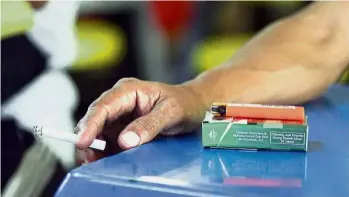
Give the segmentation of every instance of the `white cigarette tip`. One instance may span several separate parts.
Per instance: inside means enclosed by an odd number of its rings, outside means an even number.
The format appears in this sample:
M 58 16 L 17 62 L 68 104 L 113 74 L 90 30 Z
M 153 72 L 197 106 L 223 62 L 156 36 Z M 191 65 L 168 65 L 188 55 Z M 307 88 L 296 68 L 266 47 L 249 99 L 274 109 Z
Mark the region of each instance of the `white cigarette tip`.
M 91 145 L 90 144 L 90 148 L 92 148 L 100 150 L 105 150 L 106 142 L 101 140 L 95 139 Z

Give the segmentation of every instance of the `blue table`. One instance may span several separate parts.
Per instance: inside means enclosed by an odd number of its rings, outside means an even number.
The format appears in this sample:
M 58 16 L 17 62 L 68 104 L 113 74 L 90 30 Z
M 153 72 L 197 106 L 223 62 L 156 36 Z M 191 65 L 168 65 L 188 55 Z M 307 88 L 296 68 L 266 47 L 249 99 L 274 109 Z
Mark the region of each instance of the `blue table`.
M 156 140 L 150 143 L 123 153 L 100 160 L 73 170 L 66 178 L 57 192 L 56 197 L 82 196 L 86 197 L 107 196 L 149 196 L 153 197 L 160 196 L 226 196 L 249 197 L 280 196 L 315 197 L 349 197 L 349 88 L 341 86 L 332 86 L 325 96 L 306 105 L 306 109 L 309 120 L 309 152 L 271 152 L 265 151 L 257 152 L 202 149 L 199 132 L 193 135 L 170 138 L 164 138 Z

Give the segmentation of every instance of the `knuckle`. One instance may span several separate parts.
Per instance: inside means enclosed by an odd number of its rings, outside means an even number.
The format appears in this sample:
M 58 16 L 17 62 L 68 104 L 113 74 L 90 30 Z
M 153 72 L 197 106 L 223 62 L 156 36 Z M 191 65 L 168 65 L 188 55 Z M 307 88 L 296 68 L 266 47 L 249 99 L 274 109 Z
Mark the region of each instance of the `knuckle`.
M 109 90 L 109 91 L 105 93 L 105 96 L 110 95 L 113 97 L 115 97 L 118 92 L 120 92 L 120 89 L 116 88 L 118 87 L 113 87 L 113 88 Z
M 146 132 L 151 132 L 155 130 L 155 126 L 151 123 L 151 121 L 142 120 L 136 119 L 135 122 L 135 124 L 145 131 Z
M 100 128 L 101 130 L 102 124 L 97 122 L 97 121 L 93 119 L 89 119 L 91 120 L 88 120 L 88 124 L 90 125 L 94 125 L 98 131 Z
M 96 125 L 100 125 L 93 119 L 100 117 L 98 118 L 102 118 L 106 120 L 108 119 L 110 114 L 110 109 L 109 111 L 108 106 L 104 105 L 98 104 L 98 102 L 94 102 L 88 107 L 88 111 L 85 117 L 80 121 L 95 121 Z
M 101 113 L 106 117 L 108 117 L 109 113 L 109 109 L 108 109 L 107 105 L 102 105 L 98 104 L 100 105 L 93 105 L 93 106 L 89 108 L 90 113 L 92 114 L 97 113 Z
M 102 93 L 101 96 L 95 101 L 101 104 L 108 105 L 111 103 L 108 103 L 112 101 L 114 96 L 117 91 L 116 92 L 115 88 L 111 88 L 113 89 L 109 89 L 109 90 Z
M 88 111 L 92 111 L 96 109 L 98 107 L 99 103 L 99 101 L 97 100 L 93 101 L 88 107 Z
M 114 88 L 111 89 L 107 91 L 103 92 L 99 98 L 101 98 L 99 100 L 104 98 L 111 94 L 113 89 Z
M 118 81 L 117 84 L 125 84 L 134 83 L 140 80 L 137 79 L 132 77 L 128 77 L 130 78 L 123 78 Z
M 108 106 L 111 104 L 108 101 L 108 95 L 110 95 L 112 94 L 110 90 L 107 91 L 101 94 L 101 96 L 90 104 L 88 108 L 88 111 L 92 112 L 101 110 L 102 111 L 107 112 L 108 115 L 109 113 Z

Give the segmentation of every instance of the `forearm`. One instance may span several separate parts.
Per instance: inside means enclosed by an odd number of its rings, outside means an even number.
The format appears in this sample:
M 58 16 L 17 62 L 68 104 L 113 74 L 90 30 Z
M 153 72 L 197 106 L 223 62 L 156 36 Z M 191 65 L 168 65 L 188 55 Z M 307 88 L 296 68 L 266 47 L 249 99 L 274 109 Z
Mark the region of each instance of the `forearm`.
M 338 77 L 348 64 L 349 60 L 349 4 L 345 2 L 339 3 L 316 3 L 310 7 L 295 15 L 277 22 L 270 26 L 255 37 L 227 62 L 225 64 L 214 69 L 203 73 L 193 80 L 183 84 L 193 90 L 203 101 L 205 108 L 215 101 L 254 103 L 287 104 L 298 104 L 309 100 L 320 95 L 327 87 L 337 80 Z

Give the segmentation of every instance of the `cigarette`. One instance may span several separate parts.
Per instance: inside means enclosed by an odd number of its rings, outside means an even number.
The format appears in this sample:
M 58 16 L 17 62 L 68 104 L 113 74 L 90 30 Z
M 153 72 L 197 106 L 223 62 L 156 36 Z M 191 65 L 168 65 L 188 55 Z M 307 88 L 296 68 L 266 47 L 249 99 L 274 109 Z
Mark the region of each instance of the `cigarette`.
M 269 119 L 290 120 L 298 120 L 303 121 L 305 117 L 304 110 L 305 109 L 301 106 L 277 105 L 248 104 L 223 103 L 213 103 L 211 107 L 212 114 L 220 116 L 238 117 L 245 118 Z
M 52 138 L 55 139 L 76 144 L 79 139 L 79 136 L 73 133 L 60 131 L 51 128 L 35 126 L 33 128 L 33 132 L 37 135 L 44 137 Z M 89 147 L 91 148 L 100 150 L 104 150 L 106 145 L 106 142 L 102 140 L 96 139 L 95 138 L 93 142 Z

